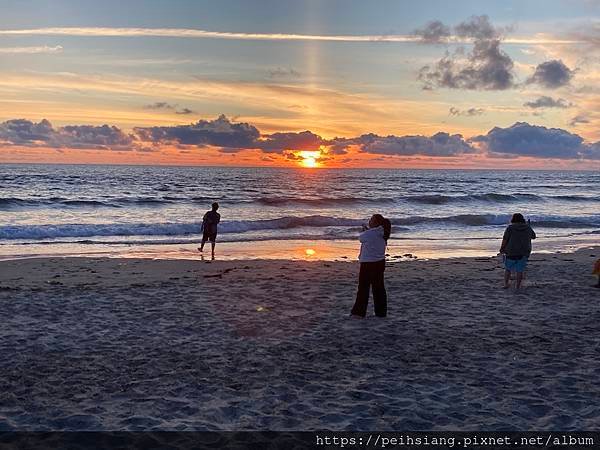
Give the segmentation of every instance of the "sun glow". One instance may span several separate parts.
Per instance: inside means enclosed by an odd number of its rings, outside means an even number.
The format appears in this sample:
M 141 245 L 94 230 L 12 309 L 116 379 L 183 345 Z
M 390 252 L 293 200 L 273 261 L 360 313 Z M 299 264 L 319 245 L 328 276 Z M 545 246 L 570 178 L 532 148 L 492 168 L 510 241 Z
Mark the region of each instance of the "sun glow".
M 299 161 L 302 166 L 308 168 L 312 168 L 319 167 L 319 163 L 317 159 L 320 155 L 320 151 L 301 151 L 296 155 L 303 159 Z

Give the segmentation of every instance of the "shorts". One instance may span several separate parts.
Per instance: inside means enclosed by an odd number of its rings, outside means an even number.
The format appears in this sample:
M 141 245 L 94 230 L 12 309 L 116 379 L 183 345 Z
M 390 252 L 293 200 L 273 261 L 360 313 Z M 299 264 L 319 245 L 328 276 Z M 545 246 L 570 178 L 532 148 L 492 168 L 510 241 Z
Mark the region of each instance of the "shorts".
M 505 270 L 513 272 L 522 273 L 525 271 L 528 261 L 527 257 L 523 256 L 522 258 L 518 259 L 511 259 L 508 257 L 505 258 Z
M 218 232 L 211 232 L 207 230 L 204 230 L 203 233 L 202 241 L 209 241 L 214 243 L 216 241 L 217 233 Z

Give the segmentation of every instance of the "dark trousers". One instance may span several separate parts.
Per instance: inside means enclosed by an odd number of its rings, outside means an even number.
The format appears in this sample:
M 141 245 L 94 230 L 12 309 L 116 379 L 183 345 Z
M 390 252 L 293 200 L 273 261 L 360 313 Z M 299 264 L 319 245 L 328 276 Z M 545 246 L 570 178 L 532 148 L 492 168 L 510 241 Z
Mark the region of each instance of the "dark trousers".
M 368 262 L 360 263 L 359 282 L 355 303 L 350 314 L 365 317 L 366 315 L 370 291 L 372 286 L 375 315 L 379 317 L 386 317 L 387 313 L 387 295 L 384 284 L 385 260 L 374 262 Z

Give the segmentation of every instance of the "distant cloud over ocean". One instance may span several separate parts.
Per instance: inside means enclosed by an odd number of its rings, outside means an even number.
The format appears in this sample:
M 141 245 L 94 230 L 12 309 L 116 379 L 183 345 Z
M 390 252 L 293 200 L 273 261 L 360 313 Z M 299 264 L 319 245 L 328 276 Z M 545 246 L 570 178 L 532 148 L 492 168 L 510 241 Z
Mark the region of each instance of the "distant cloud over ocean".
M 0 123 L 0 148 L 9 148 L 13 146 L 127 151 L 134 150 L 146 152 L 159 149 L 163 146 L 177 146 L 201 148 L 210 147 L 217 148 L 224 153 L 235 153 L 247 150 L 259 150 L 265 153 L 287 155 L 293 151 L 321 151 L 330 158 L 347 154 L 351 149 L 365 154 L 396 156 L 454 157 L 469 154 L 479 154 L 492 157 L 505 156 L 520 156 L 545 159 L 580 159 L 600 160 L 600 142 L 588 143 L 580 136 L 563 129 L 533 125 L 523 122 L 518 122 L 507 128 L 495 127 L 486 134 L 467 138 L 459 134 L 451 134 L 441 131 L 429 136 L 420 135 L 382 136 L 370 133 L 355 137 L 339 137 L 327 139 L 309 131 L 263 134 L 252 124 L 233 121 L 222 115 L 212 120 L 202 120 L 186 125 L 139 127 L 127 132 L 115 126 L 70 125 L 55 127 L 45 119 L 37 123 L 26 119 L 14 119 Z
M 523 122 L 518 122 L 507 128 L 495 127 L 485 135 L 474 137 L 473 142 L 483 143 L 489 154 L 493 156 L 497 154 L 523 156 L 538 158 L 576 159 L 600 159 L 600 142 L 586 144 L 580 136 L 562 129 L 531 125 Z

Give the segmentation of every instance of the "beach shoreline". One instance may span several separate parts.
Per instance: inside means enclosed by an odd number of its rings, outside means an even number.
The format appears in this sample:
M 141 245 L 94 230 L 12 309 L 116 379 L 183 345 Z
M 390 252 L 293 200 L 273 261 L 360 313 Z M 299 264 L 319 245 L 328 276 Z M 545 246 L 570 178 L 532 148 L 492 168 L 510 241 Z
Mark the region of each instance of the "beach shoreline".
M 104 258 L 46 258 L 0 262 L 0 299 L 5 323 L 0 331 L 0 430 L 44 431 L 53 430 L 440 430 L 594 430 L 600 423 L 600 401 L 595 393 L 600 359 L 595 300 L 600 292 L 592 287 L 591 265 L 600 255 L 598 246 L 573 253 L 532 254 L 524 291 L 502 290 L 502 268 L 496 257 L 390 262 L 385 272 L 390 305 L 388 319 L 347 320 L 356 290 L 358 263 L 354 261 L 252 260 L 211 261 Z
M 203 254 L 198 251 L 200 243 L 199 239 L 173 244 L 114 244 L 108 245 L 79 243 L 38 245 L 33 248 L 29 246 L 4 244 L 0 246 L 0 261 L 38 258 L 71 258 L 76 257 L 175 260 L 198 260 L 210 258 L 210 245 Z M 326 240 L 316 239 L 285 239 L 236 242 L 217 242 L 216 259 L 221 261 L 234 260 L 283 260 L 352 261 L 357 259 L 360 248 L 359 239 L 334 239 Z M 421 259 L 440 259 L 474 257 L 491 257 L 496 255 L 500 246 L 503 229 L 498 229 L 498 238 L 466 241 L 449 237 L 445 241 L 394 237 L 388 241 L 387 250 L 389 260 L 407 259 L 405 255 L 411 255 Z M 567 236 L 564 240 L 548 239 L 542 235 L 535 242 L 535 250 L 538 254 L 571 253 L 594 246 L 593 235 L 582 235 L 579 240 L 572 236 Z

